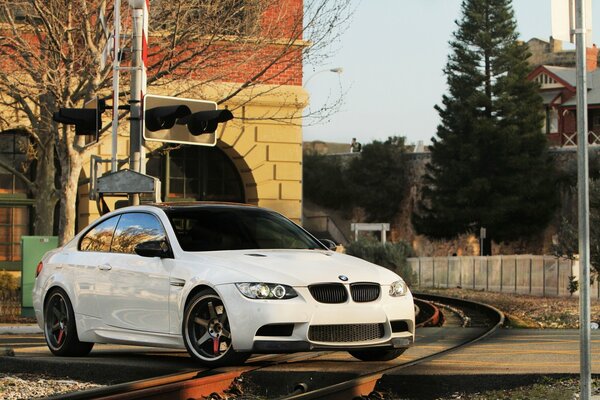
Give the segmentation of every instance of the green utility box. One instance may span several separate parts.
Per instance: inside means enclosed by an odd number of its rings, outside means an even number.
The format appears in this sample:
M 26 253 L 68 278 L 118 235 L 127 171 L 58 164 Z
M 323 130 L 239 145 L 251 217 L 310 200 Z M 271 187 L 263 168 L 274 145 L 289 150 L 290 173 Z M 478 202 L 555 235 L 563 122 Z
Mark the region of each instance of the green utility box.
M 21 285 L 21 315 L 24 317 L 35 317 L 33 307 L 32 294 L 37 266 L 46 252 L 58 247 L 58 237 L 54 236 L 22 236 L 21 240 L 22 260 Z

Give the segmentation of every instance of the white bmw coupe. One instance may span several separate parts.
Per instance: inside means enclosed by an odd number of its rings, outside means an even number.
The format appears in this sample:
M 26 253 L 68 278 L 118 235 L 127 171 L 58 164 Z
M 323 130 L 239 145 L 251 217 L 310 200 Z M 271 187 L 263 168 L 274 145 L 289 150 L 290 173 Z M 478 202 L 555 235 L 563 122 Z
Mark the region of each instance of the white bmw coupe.
M 181 348 L 185 347 L 191 356 L 207 366 L 217 366 L 242 363 L 253 353 L 270 353 L 318 350 L 344 350 L 361 360 L 393 360 L 413 343 L 415 330 L 413 298 L 404 281 L 394 272 L 357 258 L 331 251 L 303 229 L 276 212 L 246 205 L 195 203 L 186 205 L 164 204 L 123 208 L 103 216 L 64 246 L 47 253 L 38 266 L 33 294 L 35 314 L 52 353 L 61 356 L 80 356 L 88 354 L 95 343 L 114 343 Z

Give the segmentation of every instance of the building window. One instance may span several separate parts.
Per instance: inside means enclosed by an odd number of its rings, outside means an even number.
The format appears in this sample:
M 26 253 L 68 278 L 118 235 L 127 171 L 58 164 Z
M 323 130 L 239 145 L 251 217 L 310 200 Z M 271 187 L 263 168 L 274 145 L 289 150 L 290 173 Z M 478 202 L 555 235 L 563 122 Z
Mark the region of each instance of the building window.
M 33 6 L 22 1 L 7 0 L 7 4 L 0 8 L 0 22 L 8 22 L 12 20 L 17 24 L 32 24 L 37 25 L 42 23 L 42 20 Z
M 256 0 L 193 0 L 186 3 L 157 0 L 152 2 L 150 9 L 150 22 L 153 30 L 173 30 L 177 21 L 184 23 L 188 26 L 201 27 L 205 34 L 231 35 L 235 36 L 256 34 L 260 13 L 260 2 Z M 178 31 L 182 31 L 183 27 L 179 27 Z
M 10 262 L 21 261 L 21 236 L 29 235 L 30 229 L 30 224 L 29 217 L 30 211 L 29 207 L 24 206 L 20 207 L 8 207 L 0 206 L 0 261 L 4 262 L 8 261 Z
M 546 107 L 546 114 L 542 131 L 547 134 L 554 133 L 558 132 L 558 112 L 556 108 L 550 107 Z
M 216 147 L 188 146 L 182 146 L 179 148 L 167 151 L 162 154 L 153 154 L 148 161 L 146 170 L 148 174 L 159 178 L 163 183 L 162 194 L 164 201 L 222 201 L 243 203 L 245 199 L 242 182 L 236 167 L 223 151 Z
M 31 234 L 31 212 L 33 200 L 29 198 L 29 191 L 24 182 L 6 168 L 0 167 L 0 269 L 19 269 L 18 264 L 21 260 L 21 236 Z M 0 132 L 0 160 L 23 174 L 29 179 L 33 179 L 32 167 L 27 155 L 29 143 L 27 134 L 19 131 L 12 130 Z

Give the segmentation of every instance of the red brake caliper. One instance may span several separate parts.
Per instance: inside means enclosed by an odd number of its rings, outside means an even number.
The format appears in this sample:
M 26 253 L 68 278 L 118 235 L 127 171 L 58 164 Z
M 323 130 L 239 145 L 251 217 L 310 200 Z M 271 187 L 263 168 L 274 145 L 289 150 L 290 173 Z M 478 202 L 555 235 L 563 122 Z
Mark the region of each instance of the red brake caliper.
M 59 334 L 57 340 L 57 344 L 60 345 L 62 341 L 64 333 L 64 329 L 60 329 Z
M 218 355 L 219 353 L 219 337 L 214 337 L 213 340 L 213 349 L 214 355 Z

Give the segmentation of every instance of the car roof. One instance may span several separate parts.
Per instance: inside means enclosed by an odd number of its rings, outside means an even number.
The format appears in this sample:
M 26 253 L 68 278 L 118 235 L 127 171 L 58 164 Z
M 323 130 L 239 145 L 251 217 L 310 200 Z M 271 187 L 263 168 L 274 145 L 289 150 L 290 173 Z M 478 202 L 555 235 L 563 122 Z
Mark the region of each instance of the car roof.
M 195 202 L 170 202 L 156 203 L 146 204 L 149 206 L 153 206 L 161 209 L 165 211 L 184 210 L 199 208 L 256 208 L 260 208 L 253 205 L 243 203 L 223 202 L 201 201 Z
M 220 206 L 231 207 L 257 207 L 250 204 L 229 202 L 207 201 L 192 201 L 188 202 L 170 202 L 152 203 L 147 205 L 153 206 L 161 208 L 179 208 L 202 207 Z

